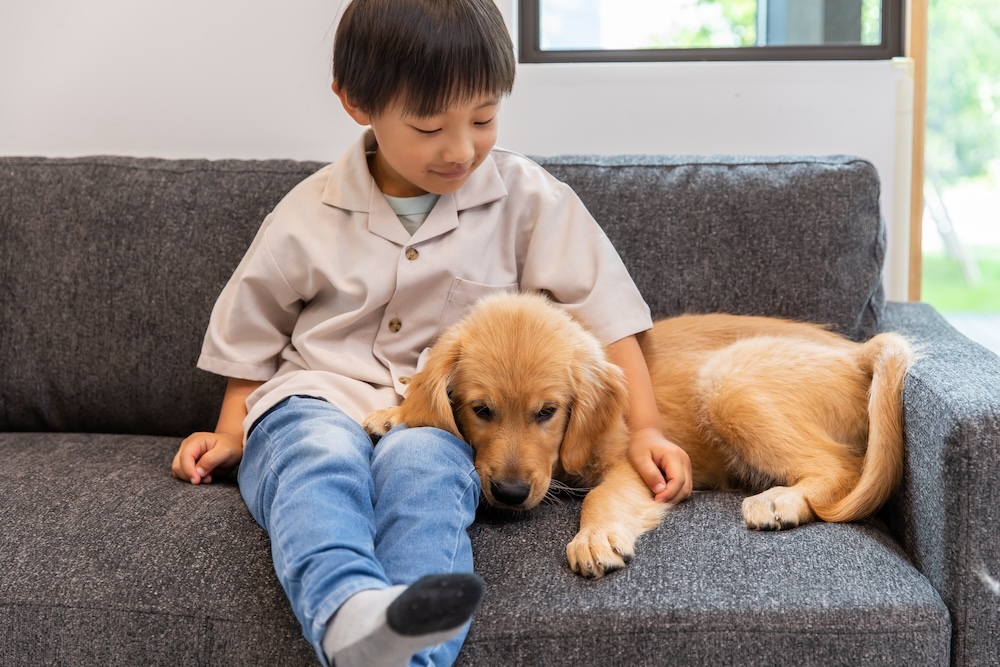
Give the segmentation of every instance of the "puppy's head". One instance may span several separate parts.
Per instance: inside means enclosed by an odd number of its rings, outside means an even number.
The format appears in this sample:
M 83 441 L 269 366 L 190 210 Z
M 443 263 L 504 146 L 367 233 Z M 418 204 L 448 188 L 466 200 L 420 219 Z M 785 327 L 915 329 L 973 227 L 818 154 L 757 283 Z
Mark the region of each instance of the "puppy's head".
M 603 447 L 608 439 L 621 443 L 627 396 L 622 370 L 607 360 L 600 343 L 574 319 L 542 296 L 520 294 L 490 297 L 480 302 L 468 316 L 445 334 L 432 349 L 425 368 L 415 376 L 405 397 L 410 409 L 436 417 L 422 422 L 452 431 L 475 448 L 476 466 L 487 501 L 496 506 L 526 510 L 538 505 L 548 491 L 553 476 L 578 478 L 585 483 L 595 483 L 600 476 Z

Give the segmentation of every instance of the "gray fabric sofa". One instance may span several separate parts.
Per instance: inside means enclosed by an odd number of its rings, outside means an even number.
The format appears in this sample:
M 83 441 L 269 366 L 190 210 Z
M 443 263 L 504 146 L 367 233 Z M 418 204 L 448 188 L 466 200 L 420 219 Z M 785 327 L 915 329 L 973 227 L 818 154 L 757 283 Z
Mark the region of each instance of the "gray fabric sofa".
M 642 538 L 631 567 L 599 581 L 577 578 L 564 563 L 564 547 L 575 531 L 580 500 L 571 497 L 516 518 L 484 511 L 472 530 L 477 566 L 488 589 L 458 663 L 465 666 L 840 665 L 1000 665 L 1000 598 L 990 583 L 1000 576 L 1000 359 L 958 334 L 927 304 L 886 303 L 880 280 L 885 238 L 879 215 L 877 174 L 869 163 L 849 157 L 805 158 L 559 157 L 539 161 L 578 192 L 615 242 L 656 315 L 713 311 L 778 315 L 826 323 L 857 340 L 888 329 L 903 331 L 922 349 L 905 387 L 906 468 L 901 489 L 878 518 L 851 525 L 816 524 L 780 533 L 751 533 L 741 524 L 739 494 L 700 492 L 673 510 L 661 526 Z M 182 435 L 214 426 L 224 381 L 193 368 L 212 304 L 264 217 L 286 191 L 321 165 L 283 161 L 175 161 L 110 157 L 48 159 L 0 157 L 0 665 L 311 665 L 315 662 L 272 572 L 267 535 L 251 520 L 232 481 L 197 488 L 170 478 L 169 463 Z

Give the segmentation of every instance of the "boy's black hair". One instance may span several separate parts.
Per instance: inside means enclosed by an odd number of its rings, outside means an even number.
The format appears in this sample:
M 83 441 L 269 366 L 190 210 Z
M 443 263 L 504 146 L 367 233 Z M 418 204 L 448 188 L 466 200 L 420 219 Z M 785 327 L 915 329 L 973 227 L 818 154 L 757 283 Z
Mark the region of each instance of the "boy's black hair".
M 481 95 L 505 95 L 511 92 L 516 72 L 511 40 L 502 16 L 493 0 L 351 0 L 342 17 L 335 36 L 333 55 L 333 78 L 350 101 L 369 116 L 376 117 L 394 103 L 401 103 L 405 113 L 418 117 L 426 117 L 441 113 L 453 104 L 467 102 Z

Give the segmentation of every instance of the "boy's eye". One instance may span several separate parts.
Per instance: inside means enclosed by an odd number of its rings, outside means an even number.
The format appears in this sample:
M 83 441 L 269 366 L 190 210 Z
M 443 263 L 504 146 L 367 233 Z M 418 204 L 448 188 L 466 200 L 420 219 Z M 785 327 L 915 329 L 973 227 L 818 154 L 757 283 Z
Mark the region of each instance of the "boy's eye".
M 418 132 L 418 133 L 426 135 L 431 135 L 435 134 L 441 130 L 437 129 L 423 129 L 415 126 L 412 128 Z
M 492 124 L 496 117 L 494 116 L 487 120 L 481 121 L 477 121 L 476 120 L 475 125 L 480 126 L 487 126 L 491 124 Z

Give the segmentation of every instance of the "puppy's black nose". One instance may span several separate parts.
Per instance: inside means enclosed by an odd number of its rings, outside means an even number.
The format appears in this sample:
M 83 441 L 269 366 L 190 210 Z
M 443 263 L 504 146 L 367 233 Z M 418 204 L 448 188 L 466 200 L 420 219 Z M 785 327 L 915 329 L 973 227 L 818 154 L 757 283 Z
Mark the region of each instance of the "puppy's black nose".
M 531 490 L 530 484 L 522 481 L 514 480 L 491 480 L 490 487 L 491 492 L 495 500 L 501 503 L 511 506 L 517 506 L 523 504 L 527 499 Z

